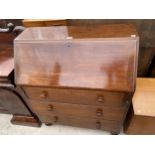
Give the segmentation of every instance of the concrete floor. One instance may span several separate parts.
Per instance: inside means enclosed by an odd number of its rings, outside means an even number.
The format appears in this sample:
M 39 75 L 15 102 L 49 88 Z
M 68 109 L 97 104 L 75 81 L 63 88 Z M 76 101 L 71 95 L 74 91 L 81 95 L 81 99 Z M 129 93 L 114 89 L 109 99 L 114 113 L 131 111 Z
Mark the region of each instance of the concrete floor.
M 10 121 L 12 117 L 11 115 L 4 114 L 0 114 L 0 135 L 108 135 L 111 133 L 99 130 L 95 130 L 82 128 L 66 126 L 62 125 L 59 125 L 47 126 L 43 124 L 42 125 L 40 128 L 32 127 L 22 126 L 16 125 L 12 125 L 10 122 Z M 119 134 L 123 134 L 122 132 Z

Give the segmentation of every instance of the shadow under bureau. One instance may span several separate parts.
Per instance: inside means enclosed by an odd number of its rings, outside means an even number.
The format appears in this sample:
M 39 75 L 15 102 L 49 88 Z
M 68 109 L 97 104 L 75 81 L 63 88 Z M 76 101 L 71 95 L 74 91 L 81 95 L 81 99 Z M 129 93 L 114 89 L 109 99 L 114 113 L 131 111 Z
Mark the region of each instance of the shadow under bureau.
M 32 28 L 28 28 L 17 37 L 14 42 L 15 72 L 15 81 L 18 87 L 20 87 L 29 101 L 28 105 L 33 112 L 37 115 L 42 122 L 48 125 L 57 123 L 74 126 L 84 127 L 88 128 L 101 129 L 109 131 L 113 134 L 117 134 L 119 133 L 127 113 L 135 87 L 135 81 L 137 70 L 137 61 L 139 41 L 138 35 L 134 27 L 129 24 L 117 24 L 115 25 L 81 26 L 40 27 Z

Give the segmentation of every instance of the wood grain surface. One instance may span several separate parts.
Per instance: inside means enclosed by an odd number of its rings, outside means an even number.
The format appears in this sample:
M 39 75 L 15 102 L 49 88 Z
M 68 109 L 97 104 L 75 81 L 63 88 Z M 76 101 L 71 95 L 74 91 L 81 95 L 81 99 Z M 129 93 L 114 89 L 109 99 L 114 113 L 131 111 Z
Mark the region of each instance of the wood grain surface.
M 135 92 L 132 100 L 133 104 L 133 108 L 136 115 L 151 116 L 155 116 L 155 109 L 154 111 L 155 107 L 155 79 L 153 78 L 137 78 L 136 83 L 137 83 L 136 86 L 136 90 Z
M 135 28 L 131 25 L 125 25 L 120 24 L 116 25 L 106 25 L 83 27 L 84 26 L 66 27 L 66 26 L 42 28 L 28 28 L 20 35 L 15 40 L 15 46 L 14 50 L 15 62 L 15 78 L 16 83 L 23 91 L 29 101 L 28 104 L 31 109 L 39 118 L 42 122 L 48 125 L 54 123 L 83 127 L 107 130 L 115 133 L 119 133 L 131 101 L 132 94 L 135 89 L 135 79 L 137 75 L 137 62 L 138 56 L 139 38 Z
M 68 87 L 96 89 L 101 89 L 119 91 L 133 91 L 135 86 L 135 81 L 137 64 L 138 46 L 138 39 L 137 34 L 135 30 L 131 25 L 117 25 L 107 26 L 102 26 L 96 27 L 94 26 L 89 28 L 83 27 L 65 27 L 43 28 L 30 28 L 17 37 L 15 41 L 15 65 L 16 83 L 22 85 L 42 86 L 63 87 Z M 72 37 L 72 39 L 68 39 L 68 37 Z
M 41 87 L 36 87 L 24 86 L 23 89 L 25 93 L 25 94 L 29 99 L 42 101 L 44 102 L 48 101 L 57 102 L 74 103 L 78 104 L 97 105 L 103 105 L 117 107 L 124 106 L 126 101 L 129 100 L 128 94 L 127 96 L 126 93 L 120 92 L 101 91 L 94 90 L 90 91 L 91 90 L 77 89 L 61 89 L 57 88 Z

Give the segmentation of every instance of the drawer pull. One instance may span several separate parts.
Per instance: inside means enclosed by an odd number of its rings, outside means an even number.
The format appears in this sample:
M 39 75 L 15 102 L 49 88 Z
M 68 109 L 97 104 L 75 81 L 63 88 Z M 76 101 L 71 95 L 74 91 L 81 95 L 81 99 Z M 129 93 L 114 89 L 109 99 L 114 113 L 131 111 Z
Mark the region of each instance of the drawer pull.
M 48 92 L 46 91 L 42 91 L 41 96 L 40 94 L 40 98 L 46 98 L 48 96 Z
M 98 121 L 96 123 L 96 128 L 99 129 L 101 128 L 101 123 L 102 122 Z
M 58 117 L 56 116 L 54 116 L 53 119 L 55 123 L 58 121 Z
M 104 103 L 104 97 L 103 96 L 99 96 L 97 99 L 98 102 L 100 103 Z
M 53 109 L 53 105 L 49 104 L 51 105 L 48 105 L 48 111 L 52 111 Z
M 97 109 L 96 111 L 96 115 L 99 117 L 100 117 L 104 114 L 103 113 L 102 109 Z

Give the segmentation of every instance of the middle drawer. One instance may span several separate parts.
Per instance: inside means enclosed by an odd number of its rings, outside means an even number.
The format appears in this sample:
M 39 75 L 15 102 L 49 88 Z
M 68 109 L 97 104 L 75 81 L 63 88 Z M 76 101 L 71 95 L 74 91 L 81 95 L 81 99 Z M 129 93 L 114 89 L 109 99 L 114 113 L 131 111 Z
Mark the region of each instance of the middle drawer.
M 88 105 L 72 104 L 68 103 L 50 102 L 43 102 L 31 100 L 30 103 L 30 107 L 32 108 L 33 112 L 37 114 L 41 113 L 47 115 L 65 115 L 77 117 L 94 118 L 99 118 L 108 120 L 123 121 L 125 114 L 126 116 L 127 107 L 125 106 L 121 107 L 117 107 L 101 106 Z

